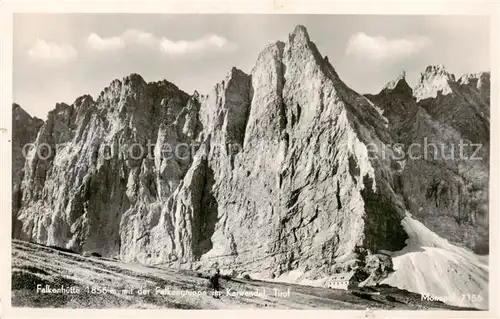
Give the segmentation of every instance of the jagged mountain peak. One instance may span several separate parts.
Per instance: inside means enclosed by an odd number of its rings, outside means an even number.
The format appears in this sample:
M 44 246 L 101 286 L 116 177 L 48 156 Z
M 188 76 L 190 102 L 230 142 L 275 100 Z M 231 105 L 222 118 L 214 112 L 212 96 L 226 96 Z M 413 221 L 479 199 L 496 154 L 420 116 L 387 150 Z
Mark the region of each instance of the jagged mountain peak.
M 389 82 L 385 85 L 381 91 L 381 93 L 384 92 L 388 92 L 388 91 L 396 93 L 401 93 L 412 97 L 413 91 L 406 80 L 406 71 L 403 70 L 398 76 L 397 78 Z
M 223 80 L 215 84 L 213 88 L 215 95 L 221 95 L 224 90 L 228 90 L 228 89 L 234 81 L 235 82 L 239 82 L 237 81 L 242 78 L 246 78 L 250 77 L 245 72 L 235 67 L 232 67 L 226 74 L 226 75 Z
M 240 77 L 247 77 L 248 75 L 243 71 L 235 67 L 232 67 L 229 72 L 228 72 L 224 81 L 224 83 L 228 83 L 233 79 Z
M 290 41 L 301 42 L 309 43 L 310 42 L 310 38 L 306 27 L 302 25 L 297 25 L 294 30 L 290 35 L 289 37 Z
M 479 78 L 483 80 L 484 78 L 484 80 L 488 80 L 489 82 L 491 73 L 490 71 L 484 71 L 479 73 Z
M 236 68 L 237 67 L 232 67 L 230 71 L 228 72 L 228 76 L 240 75 L 241 74 L 248 75 L 245 72 L 240 69 Z
M 444 76 L 449 78 L 454 81 L 456 79 L 455 78 L 454 74 L 450 73 L 447 69 L 443 64 L 439 64 L 435 65 L 428 65 L 425 70 L 422 74 L 425 76 Z
M 258 67 L 259 61 L 265 60 L 268 55 L 273 55 L 279 57 L 281 57 L 286 44 L 282 41 L 274 41 L 266 46 L 259 54 L 256 61 L 257 61 L 252 70 L 252 74 L 253 73 L 255 68 Z
M 55 107 L 56 108 L 48 112 L 50 113 L 48 114 L 53 113 L 58 113 L 63 112 L 72 107 L 68 104 L 64 102 L 59 102 L 61 103 L 56 103 Z
M 436 64 L 434 65 L 428 65 L 425 70 L 425 72 L 446 72 L 446 67 L 442 64 Z
M 438 96 L 438 94 L 446 95 L 452 93 L 452 88 L 449 83 L 455 83 L 455 75 L 447 71 L 447 69 L 441 64 L 437 65 L 431 65 L 427 66 L 425 70 L 421 75 L 419 81 L 417 85 L 414 89 L 414 95 L 418 101 L 429 98 L 434 98 Z
M 435 98 L 439 95 L 447 95 L 454 92 L 460 94 L 460 86 L 469 86 L 470 88 L 474 87 L 484 94 L 485 98 L 489 98 L 490 72 L 467 73 L 457 78 L 451 73 L 441 64 L 439 65 L 431 65 L 427 66 L 424 72 L 422 72 L 418 83 L 414 89 L 414 95 L 418 101 L 430 98 Z
M 392 89 L 401 81 L 405 81 L 406 83 L 406 71 L 404 70 L 399 73 L 399 74 L 395 79 L 388 82 L 384 87 L 385 88 Z
M 24 117 L 28 116 L 31 117 L 20 105 L 16 103 L 12 103 L 12 113 L 13 117 L 17 116 L 21 118 Z
M 23 121 L 39 120 L 38 118 L 32 116 L 18 104 L 16 103 L 12 103 L 12 115 L 14 120 Z
M 406 78 L 406 70 L 402 70 L 399 74 L 397 78 L 395 79 L 398 80 L 405 80 Z
M 137 73 L 131 73 L 131 74 L 123 78 L 123 82 L 126 86 L 127 84 L 134 85 L 141 85 L 146 84 L 146 82 L 142 76 Z
M 13 225 L 14 237 L 81 251 L 95 251 L 105 256 L 115 256 L 125 261 L 186 267 L 208 267 L 216 259 L 222 269 L 250 272 L 263 278 L 278 277 L 291 270 L 304 273 L 303 279 L 334 273 L 352 264 L 345 259 L 356 254 L 356 247 L 364 246 L 374 252 L 402 249 L 408 236 L 402 223 L 405 209 L 419 208 L 430 201 L 424 195 L 434 188 L 427 179 L 436 175 L 434 170 L 419 172 L 422 179 L 413 190 L 415 203 L 400 196 L 405 189 L 416 184 L 414 173 L 402 178 L 393 171 L 394 163 L 383 155 L 370 154 L 369 146 L 386 145 L 392 142 L 391 132 L 407 130 L 406 123 L 428 123 L 414 121 L 418 107 L 414 100 L 404 72 L 384 87 L 387 92 L 367 99 L 347 86 L 338 76 L 326 56 L 321 55 L 304 26 L 298 25 L 285 42 L 277 41 L 267 46 L 260 54 L 250 75 L 233 66 L 206 99 L 196 91 L 190 96 L 168 81 L 147 82 L 137 73 L 112 81 L 90 108 L 85 107 L 93 98 L 84 94 L 71 105 L 59 104 L 46 125 L 36 134 L 26 134 L 26 140 L 41 143 L 69 144 L 46 162 L 19 159 L 17 171 L 26 168 L 15 180 L 19 186 L 17 224 Z M 442 65 L 426 67 L 418 94 L 429 96 L 444 89 L 454 78 Z M 109 154 L 100 146 L 106 143 L 116 148 L 131 151 L 155 145 L 153 153 L 141 158 L 122 152 Z
M 147 83 L 143 78 L 142 76 L 137 73 L 132 73 L 126 76 L 125 76 L 121 79 L 114 79 L 101 93 L 101 94 L 107 91 L 108 90 L 113 90 L 119 88 L 120 88 L 124 85 L 132 88 L 136 88 L 147 84 Z
M 311 40 L 306 28 L 302 24 L 295 27 L 293 32 L 289 34 L 288 41 L 284 45 L 283 49 L 279 49 L 281 50 L 285 49 L 297 60 L 301 60 L 308 59 L 308 56 L 312 56 L 314 59 L 315 64 L 316 64 L 324 70 L 325 74 L 329 74 L 331 66 L 326 57 L 324 58 L 319 51 L 315 43 Z M 281 48 L 280 43 L 278 43 L 278 48 Z
M 317 68 L 321 73 L 334 82 L 334 86 L 341 90 L 346 90 L 346 85 L 341 80 L 327 56 L 322 56 L 315 43 L 311 39 L 305 26 L 301 25 L 297 25 L 294 29 L 292 33 L 289 34 L 288 40 L 284 43 L 280 41 L 276 42 L 275 45 L 278 49 L 278 57 L 280 60 L 283 56 L 287 56 L 286 59 L 293 60 L 292 64 L 305 64 L 310 65 L 311 68 Z
M 85 94 L 77 98 L 73 104 L 74 106 L 78 108 L 83 107 L 87 107 L 95 102 L 92 96 L 88 94 Z
M 436 65 L 428 65 L 425 69 L 423 73 L 422 71 L 419 81 L 420 83 L 439 79 L 446 79 L 444 80 L 455 82 L 456 80 L 455 76 L 453 73 L 449 72 L 447 68 L 442 64 L 438 64 Z
M 176 85 L 170 82 L 165 79 L 161 80 L 148 82 L 138 73 L 132 73 L 120 79 L 115 79 L 106 87 L 101 91 L 96 101 L 98 103 L 102 103 L 103 101 L 119 97 L 123 94 L 127 95 L 141 92 L 146 93 L 148 92 L 153 95 L 162 94 L 169 94 L 167 93 L 175 94 L 179 93 L 186 98 L 190 95 L 183 91 Z
M 120 87 L 123 85 L 132 86 L 130 87 L 137 86 L 146 85 L 147 83 L 142 76 L 137 73 L 132 73 L 126 76 L 125 76 L 120 79 L 117 78 L 111 81 L 109 85 L 105 87 L 101 94 L 109 90 Z
M 491 80 L 490 79 L 490 72 L 480 72 L 476 73 L 467 73 L 461 76 L 456 82 L 462 85 L 466 85 L 472 83 L 472 82 L 477 83 L 477 81 L 482 81 L 482 82 Z
M 308 51 L 312 53 L 318 63 L 321 63 L 324 59 L 319 52 L 319 51 L 313 41 L 311 41 L 310 37 L 307 30 L 305 26 L 301 25 L 297 25 L 292 33 L 289 34 L 287 43 L 284 45 L 288 48 L 306 52 Z

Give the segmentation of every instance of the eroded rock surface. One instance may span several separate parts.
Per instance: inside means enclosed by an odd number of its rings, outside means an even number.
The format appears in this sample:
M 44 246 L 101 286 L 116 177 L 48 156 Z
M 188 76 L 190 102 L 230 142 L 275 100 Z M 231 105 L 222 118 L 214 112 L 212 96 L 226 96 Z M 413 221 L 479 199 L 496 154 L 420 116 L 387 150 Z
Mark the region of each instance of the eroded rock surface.
M 479 212 L 487 201 L 488 166 L 483 163 L 455 163 L 398 158 L 399 148 L 384 147 L 399 142 L 406 145 L 425 136 L 434 141 L 456 141 L 463 136 L 486 144 L 489 140 L 489 75 L 467 76 L 451 84 L 443 80 L 427 89 L 423 81 L 417 99 L 402 76 L 375 95 L 364 97 L 346 86 L 326 57 L 321 56 L 304 27 L 298 26 L 285 42 L 272 43 L 261 52 L 250 75 L 235 68 L 207 95 L 185 93 L 167 81 L 147 83 L 137 74 L 113 81 L 95 101 L 89 96 L 79 97 L 72 105 L 58 104 L 43 124 L 20 115 L 14 118 L 17 145 L 33 141 L 35 147 L 28 155 L 21 174 L 21 158 L 16 154 L 14 185 L 20 185 L 15 238 L 82 251 L 91 251 L 107 256 L 148 264 L 191 268 L 210 267 L 215 264 L 224 269 L 255 273 L 265 278 L 274 278 L 288 271 L 300 269 L 314 279 L 334 273 L 339 268 L 350 269 L 361 247 L 374 253 L 368 268 L 385 274 L 388 270 L 377 251 L 396 251 L 402 249 L 408 236 L 400 223 L 408 210 L 444 237 L 473 247 L 487 235 L 487 213 Z M 463 129 L 464 112 L 475 111 L 474 131 Z M 455 121 L 442 108 L 449 108 L 457 101 L 461 102 Z M 42 158 L 34 153 L 46 144 L 51 151 Z M 378 273 L 370 278 L 376 281 L 382 278 Z M 375 148 L 385 152 L 371 152 Z
M 415 89 L 414 94 L 403 76 L 398 78 L 396 84 L 388 85 L 377 95 L 367 96 L 384 110 L 384 114 L 389 120 L 394 141 L 400 144 L 396 153 L 397 163 L 394 167 L 395 191 L 402 196 L 409 212 L 438 234 L 460 246 L 466 246 L 482 254 L 488 252 L 488 231 L 489 131 L 489 72 L 462 76 L 456 82 L 454 74 L 447 73 L 443 66 L 429 66 L 422 75 L 421 80 Z M 438 89 L 437 95 L 433 98 L 429 92 Z

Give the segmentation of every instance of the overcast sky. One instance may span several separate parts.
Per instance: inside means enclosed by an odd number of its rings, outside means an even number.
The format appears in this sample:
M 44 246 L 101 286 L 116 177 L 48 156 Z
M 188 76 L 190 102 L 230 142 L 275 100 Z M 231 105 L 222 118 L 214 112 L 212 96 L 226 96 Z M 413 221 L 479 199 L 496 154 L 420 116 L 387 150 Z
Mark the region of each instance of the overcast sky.
M 489 22 L 488 17 L 339 15 L 217 15 L 79 14 L 41 15 L 17 14 L 14 19 L 14 100 L 32 115 L 45 119 L 48 111 L 54 108 L 57 102 L 72 103 L 80 95 L 91 94 L 94 98 L 114 79 L 133 73 L 140 73 L 147 82 L 165 79 L 175 84 L 188 93 L 195 91 L 207 94 L 213 85 L 223 79 L 230 68 L 235 66 L 249 73 L 262 49 L 268 44 L 277 40 L 285 40 L 297 24 L 305 25 L 311 38 L 323 55 L 327 55 L 343 81 L 359 93 L 377 93 L 384 84 L 397 76 L 403 70 L 407 70 L 407 78 L 412 86 L 428 64 L 444 64 L 450 72 L 460 75 L 467 72 L 489 71 L 490 67 L 489 46 Z

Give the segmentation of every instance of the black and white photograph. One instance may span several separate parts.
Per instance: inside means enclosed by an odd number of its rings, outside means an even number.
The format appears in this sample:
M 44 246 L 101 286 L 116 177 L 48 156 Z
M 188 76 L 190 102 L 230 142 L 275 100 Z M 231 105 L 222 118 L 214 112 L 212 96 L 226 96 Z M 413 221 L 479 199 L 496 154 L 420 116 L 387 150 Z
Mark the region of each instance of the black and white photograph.
M 477 314 L 494 308 L 495 297 L 490 298 L 490 251 L 499 245 L 490 240 L 490 136 L 491 17 L 483 15 L 245 14 L 161 13 L 20 13 L 12 14 L 12 80 L 10 166 L 9 196 L 11 203 L 10 302 L 12 308 L 107 309 L 254 309 L 471 311 Z

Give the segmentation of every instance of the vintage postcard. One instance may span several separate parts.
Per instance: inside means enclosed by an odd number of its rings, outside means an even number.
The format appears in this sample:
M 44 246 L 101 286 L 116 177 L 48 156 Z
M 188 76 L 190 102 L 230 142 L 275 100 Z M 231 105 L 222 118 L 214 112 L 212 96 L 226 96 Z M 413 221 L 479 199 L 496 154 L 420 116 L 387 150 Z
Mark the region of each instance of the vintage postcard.
M 497 318 L 498 235 L 497 170 L 490 165 L 498 160 L 498 60 L 496 36 L 498 5 L 463 3 L 443 15 L 444 4 L 418 6 L 402 2 L 373 5 L 323 4 L 275 2 L 247 4 L 151 3 L 33 3 L 2 3 L 2 83 L 2 211 L 6 217 L 2 227 L 2 317 L 161 316 L 215 316 L 203 310 L 266 310 L 265 316 L 277 316 L 272 310 L 293 310 L 289 316 L 302 316 L 306 310 L 324 310 L 317 316 L 365 318 L 452 317 Z

